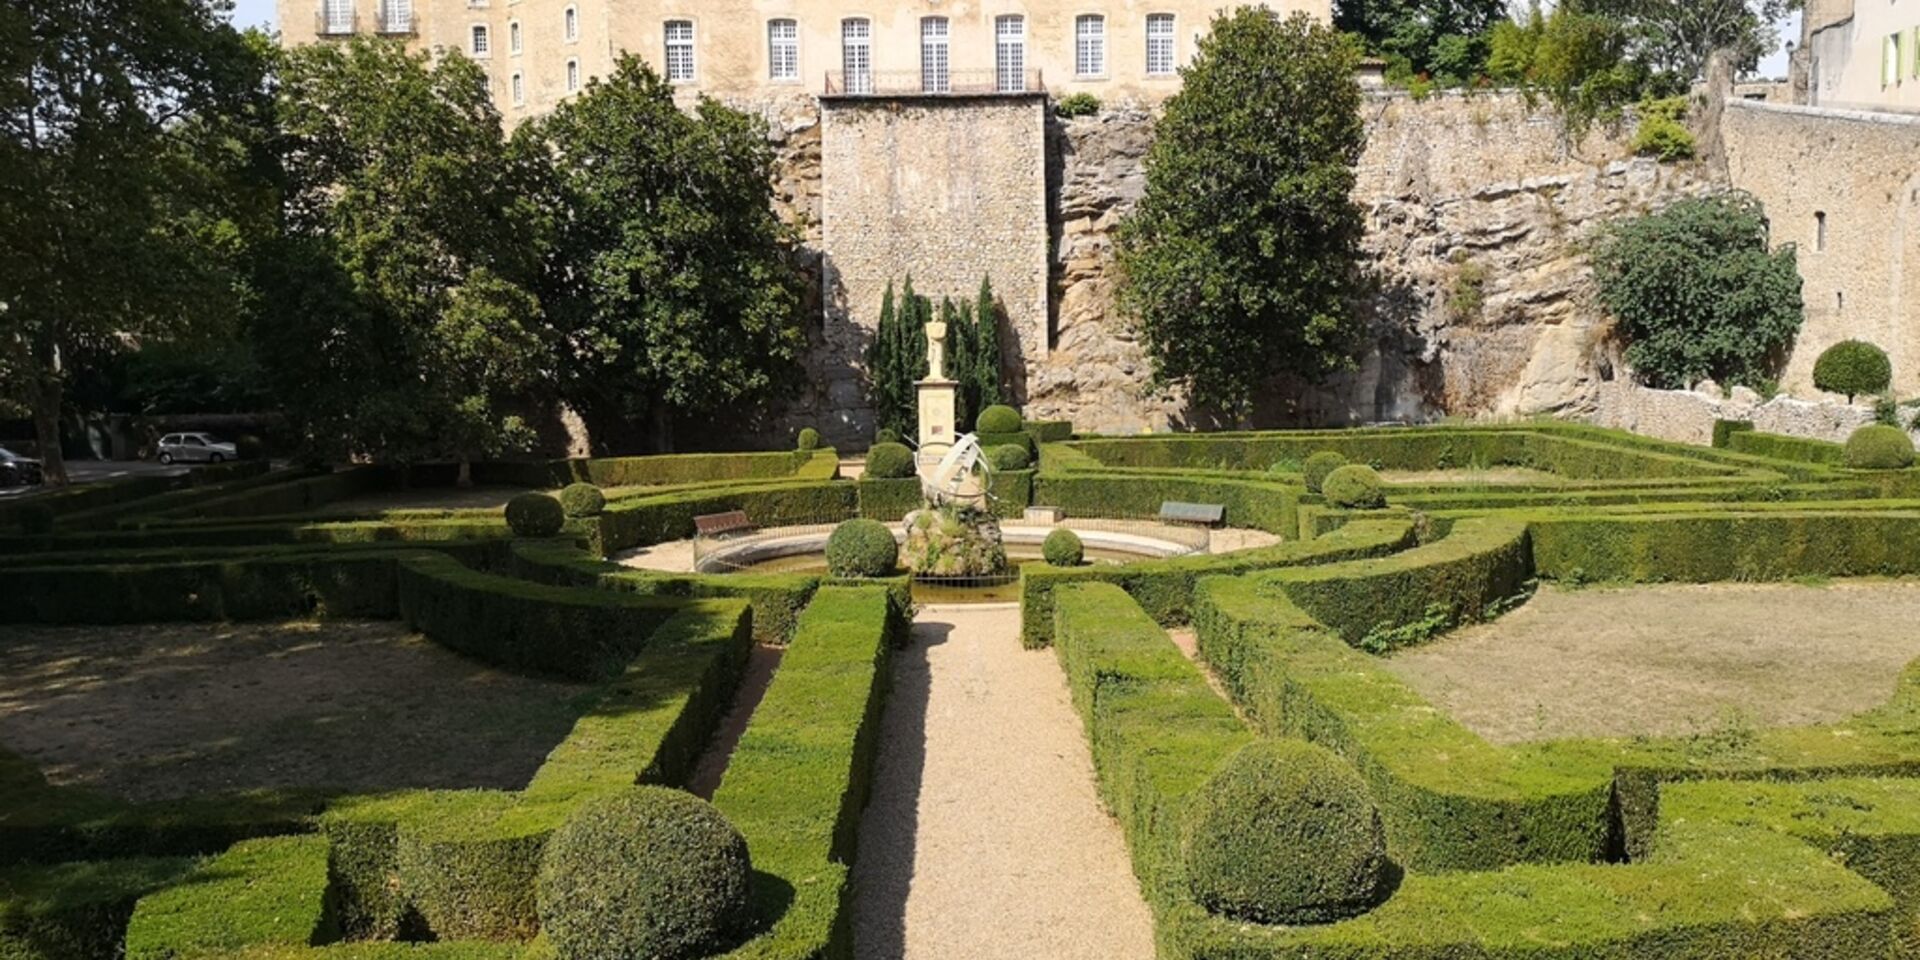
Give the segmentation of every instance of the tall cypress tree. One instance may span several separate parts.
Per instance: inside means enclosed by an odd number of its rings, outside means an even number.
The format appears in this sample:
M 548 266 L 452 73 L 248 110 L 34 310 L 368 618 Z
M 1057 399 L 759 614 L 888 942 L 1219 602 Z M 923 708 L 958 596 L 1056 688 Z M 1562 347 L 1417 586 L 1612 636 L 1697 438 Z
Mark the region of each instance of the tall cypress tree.
M 899 353 L 897 345 L 897 330 L 896 309 L 893 285 L 890 280 L 885 288 L 878 322 L 866 355 L 868 379 L 868 400 L 874 409 L 876 428 L 892 428 L 897 416 L 900 402 L 897 389 Z
M 988 277 L 983 276 L 976 302 L 976 361 L 972 371 L 975 382 L 976 401 L 975 412 L 1002 402 L 1001 383 L 1001 353 L 998 334 L 999 312 Z

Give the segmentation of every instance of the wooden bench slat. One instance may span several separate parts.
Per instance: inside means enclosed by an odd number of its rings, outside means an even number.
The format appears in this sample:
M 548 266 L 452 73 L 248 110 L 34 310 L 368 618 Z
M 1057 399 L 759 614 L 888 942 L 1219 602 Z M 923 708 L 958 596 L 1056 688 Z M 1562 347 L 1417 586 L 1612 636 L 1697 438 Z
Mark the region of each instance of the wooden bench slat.
M 1160 510 L 1160 519 L 1179 522 L 1214 524 L 1224 522 L 1224 505 L 1195 503 L 1176 501 L 1163 501 Z
M 752 530 L 754 525 L 744 511 L 737 510 L 712 514 L 695 516 L 694 521 L 698 535 L 707 536 Z

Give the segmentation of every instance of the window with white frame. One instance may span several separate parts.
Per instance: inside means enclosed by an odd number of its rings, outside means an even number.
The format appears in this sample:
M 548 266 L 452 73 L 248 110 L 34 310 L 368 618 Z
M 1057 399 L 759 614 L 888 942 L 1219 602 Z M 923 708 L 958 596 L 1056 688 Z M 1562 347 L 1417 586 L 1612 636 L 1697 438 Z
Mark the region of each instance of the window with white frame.
M 563 12 L 563 38 L 565 42 L 577 42 L 579 35 L 579 19 L 577 7 L 568 6 Z
M 1103 77 L 1106 72 L 1106 41 L 1105 18 L 1100 15 L 1080 15 L 1075 20 L 1075 63 L 1076 77 Z
M 405 34 L 413 32 L 411 19 L 412 7 L 411 0 L 380 0 L 379 10 L 380 14 L 380 32 L 392 34 Z
M 1146 73 L 1150 76 L 1166 76 L 1174 74 L 1176 69 L 1175 40 L 1175 18 L 1173 14 L 1160 13 L 1148 15 L 1146 25 Z
M 684 20 L 668 20 L 665 25 L 665 58 L 668 80 L 674 82 L 691 82 L 695 79 L 694 28 L 692 21 Z
M 1898 32 L 1886 36 L 1883 43 L 1882 70 L 1882 87 L 1899 85 L 1900 80 L 1900 71 L 1902 56 L 1902 38 Z
M 871 47 L 871 22 L 864 18 L 849 18 L 842 21 L 842 49 L 845 92 L 851 94 L 872 94 Z
M 510 76 L 510 86 L 511 98 L 514 105 L 523 105 L 525 101 L 523 75 L 516 71 Z
M 339 34 L 352 33 L 354 26 L 354 17 L 353 0 L 322 0 L 321 15 L 323 30 L 329 34 Z
M 995 19 L 995 39 L 996 89 L 1001 92 L 1023 92 L 1025 88 L 1025 32 L 1024 17 L 1017 15 L 1002 15 Z
M 799 79 L 797 21 L 790 19 L 772 19 L 768 24 L 769 64 L 769 78 L 775 80 L 795 80 Z
M 580 65 L 578 59 L 569 59 L 565 66 L 565 90 L 570 93 L 576 91 L 580 88 L 581 80 Z
M 471 26 L 470 41 L 470 53 L 476 58 L 485 58 L 490 56 L 490 34 L 488 26 L 484 24 L 475 24 Z
M 949 20 L 944 17 L 926 17 L 921 19 L 921 51 L 922 93 L 947 93 L 951 91 L 949 63 Z
M 522 30 L 520 22 L 516 20 L 509 22 L 509 52 L 513 55 L 520 55 L 523 49 Z

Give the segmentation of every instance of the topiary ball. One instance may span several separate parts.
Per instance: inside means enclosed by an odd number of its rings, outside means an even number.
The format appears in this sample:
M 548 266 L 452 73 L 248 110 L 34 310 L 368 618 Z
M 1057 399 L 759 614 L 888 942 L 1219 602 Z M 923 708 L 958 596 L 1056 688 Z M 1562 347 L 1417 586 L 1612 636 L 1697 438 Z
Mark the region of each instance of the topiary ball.
M 1386 502 L 1378 474 L 1369 466 L 1362 464 L 1348 464 L 1336 468 L 1327 474 L 1321 485 L 1321 492 L 1329 504 L 1338 507 L 1353 509 L 1370 509 L 1384 506 Z
M 1325 480 L 1333 471 L 1348 464 L 1347 458 L 1338 452 L 1328 450 L 1314 453 L 1307 458 L 1302 468 L 1306 488 L 1312 493 L 1322 493 Z
M 817 449 L 821 442 L 821 436 L 817 429 L 810 427 L 805 427 L 798 432 L 797 447 L 799 451 L 811 451 Z
M 585 482 L 578 482 L 565 486 L 557 495 L 566 517 L 579 518 L 597 516 L 604 510 L 606 499 L 600 488 L 593 484 Z
M 505 518 L 513 533 L 521 537 L 551 537 L 558 533 L 564 525 L 566 517 L 560 502 L 553 497 L 543 493 L 530 492 L 517 495 L 509 500 L 505 508 Z
M 895 430 L 888 428 L 881 428 L 875 433 L 874 444 L 888 443 L 897 444 L 901 443 L 901 435 Z
M 1057 567 L 1071 567 L 1080 565 L 1084 558 L 1084 547 L 1080 537 L 1072 529 L 1058 528 L 1048 534 L 1042 543 L 1042 556 L 1047 564 Z
M 990 466 L 997 471 L 1012 471 L 1028 469 L 1031 464 L 1031 457 L 1026 448 L 1015 444 L 1002 444 L 987 449 L 987 459 Z
M 986 407 L 977 416 L 975 425 L 977 433 L 990 434 L 1003 434 L 1020 432 L 1023 425 L 1021 414 L 1011 406 L 997 404 Z
M 894 572 L 898 559 L 898 545 L 891 530 L 877 520 L 861 518 L 841 522 L 830 534 L 825 553 L 829 573 L 834 577 L 863 578 L 888 576 Z
M 879 479 L 892 479 L 910 477 L 915 474 L 914 455 L 905 445 L 897 443 L 877 443 L 868 450 L 864 475 Z
M 1880 424 L 1861 426 L 1847 440 L 1845 446 L 1845 459 L 1847 466 L 1858 469 L 1902 469 L 1912 466 L 1915 461 L 1915 447 L 1909 435 L 1901 428 Z
M 1814 385 L 1820 390 L 1844 394 L 1851 398 L 1860 395 L 1877 393 L 1887 389 L 1891 380 L 1890 361 L 1885 351 L 1873 344 L 1858 340 L 1847 340 L 1835 344 L 1824 351 L 1817 358 L 1813 372 Z
M 1326 922 L 1358 915 L 1383 902 L 1390 890 L 1389 863 L 1380 815 L 1365 782 L 1351 766 L 1329 751 L 1301 740 L 1261 739 L 1241 749 L 1191 798 L 1182 849 L 1193 896 L 1208 909 L 1243 921 L 1292 924 Z
M 586 802 L 551 835 L 542 854 L 536 889 L 541 928 L 562 960 L 627 960 L 640 957 L 677 960 L 707 956 L 731 947 L 745 928 L 751 868 L 748 846 L 739 831 L 713 806 L 689 793 L 664 787 L 640 786 Z

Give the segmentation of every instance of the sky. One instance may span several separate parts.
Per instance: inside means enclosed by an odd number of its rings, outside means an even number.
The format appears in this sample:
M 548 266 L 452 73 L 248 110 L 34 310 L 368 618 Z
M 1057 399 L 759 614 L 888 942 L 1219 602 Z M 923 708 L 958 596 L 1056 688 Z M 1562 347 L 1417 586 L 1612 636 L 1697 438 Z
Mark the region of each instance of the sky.
M 277 27 L 275 0 L 236 0 L 232 20 L 238 27 L 261 26 L 271 30 Z M 1787 54 L 1784 47 L 1760 63 L 1760 76 L 1783 78 L 1787 75 Z M 1795 12 L 1780 24 L 1780 35 L 1783 41 L 1798 40 L 1800 13 Z

